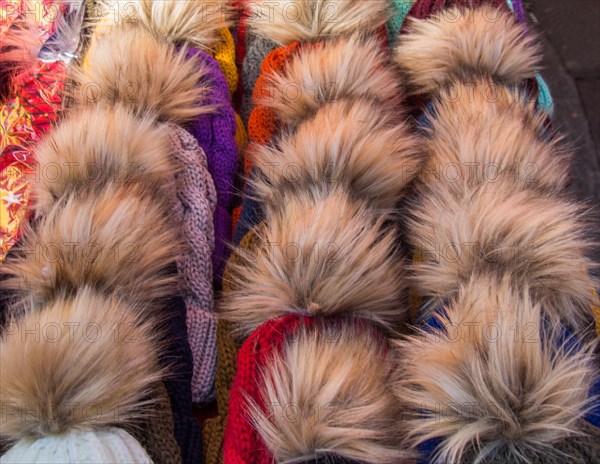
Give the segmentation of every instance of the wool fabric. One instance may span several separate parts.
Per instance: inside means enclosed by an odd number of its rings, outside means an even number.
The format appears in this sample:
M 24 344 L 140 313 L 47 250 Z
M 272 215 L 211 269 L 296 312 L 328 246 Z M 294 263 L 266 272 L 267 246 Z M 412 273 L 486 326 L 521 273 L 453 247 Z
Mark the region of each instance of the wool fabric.
M 236 62 L 236 52 L 234 39 L 229 29 L 225 28 L 220 30 L 221 41 L 214 46 L 213 56 L 220 66 L 228 85 L 230 93 L 230 105 L 233 101 L 234 94 L 238 91 L 239 75 Z M 247 136 L 245 126 L 240 116 L 236 110 L 235 114 L 236 122 L 235 139 L 238 151 L 241 155 L 245 149 L 247 144 Z
M 294 55 L 301 43 L 296 41 L 287 45 L 276 48 L 267 53 L 260 66 L 260 73 L 257 77 L 255 86 L 253 90 L 253 100 L 261 96 L 269 96 L 268 74 L 284 69 L 285 65 Z M 251 142 L 268 145 L 279 127 L 276 116 L 272 109 L 261 105 L 257 105 L 252 107 L 248 122 L 248 135 Z M 256 222 L 260 215 L 260 206 L 248 191 L 241 205 L 234 212 L 233 219 L 234 242 L 237 243 Z M 269 41 L 266 43 L 257 37 L 259 47 L 250 49 L 248 54 L 249 60 L 253 59 L 255 50 L 257 60 L 270 46 Z M 252 166 L 251 158 L 247 152 L 243 159 L 244 163 L 243 170 L 244 178 L 248 178 L 251 174 Z M 253 67 L 249 80 L 254 77 L 254 67 L 257 61 L 244 62 Z M 245 184 L 241 189 L 246 190 Z
M 164 384 L 169 396 L 172 412 L 175 437 L 179 446 L 183 463 L 194 464 L 203 453 L 200 424 L 193 415 L 192 400 L 193 357 L 188 340 L 186 327 L 187 323 L 187 310 L 183 297 L 177 296 L 170 299 L 165 312 L 164 343 L 166 347 L 160 359 L 161 364 L 169 369 L 173 374 L 164 380 Z
M 171 464 L 178 464 L 182 462 L 180 449 L 174 435 L 174 429 L 173 418 L 171 410 L 171 405 L 167 391 L 163 383 L 160 383 L 154 396 L 157 400 L 156 405 L 150 413 L 148 419 L 142 422 L 139 427 L 133 428 L 129 431 L 142 445 L 154 463 Z
M 203 115 L 195 119 L 189 127 L 190 131 L 205 152 L 209 170 L 212 175 L 217 195 L 217 204 L 214 216 L 215 244 L 212 256 L 213 268 L 213 282 L 218 289 L 228 254 L 227 244 L 231 238 L 231 214 L 230 210 L 233 194 L 234 180 L 238 167 L 238 154 L 235 136 L 237 124 L 234 111 L 230 103 L 231 99 L 227 82 L 217 61 L 207 53 L 197 49 L 190 49 L 187 56 L 198 60 L 199 65 L 208 70 L 207 96 L 202 103 L 208 105 L 218 105 L 217 113 Z
M 217 345 L 218 361 L 216 375 L 217 416 L 206 421 L 203 433 L 205 457 L 206 464 L 223 464 L 223 439 L 229 406 L 229 393 L 237 368 L 236 363 L 237 353 L 241 344 L 232 335 L 233 325 L 230 321 L 219 320 L 217 326 Z M 246 253 L 255 253 L 260 245 L 260 240 L 255 231 L 251 230 L 244 237 L 236 247 Z M 231 277 L 232 266 L 241 264 L 240 259 L 243 255 L 236 253 L 231 256 L 226 267 L 223 279 L 223 291 L 227 292 L 233 290 Z
M 9 450 L 1 459 L 3 464 L 30 464 L 34 463 L 55 464 L 64 463 L 67 455 L 72 463 L 101 464 L 109 463 L 120 464 L 152 464 L 151 459 L 138 442 L 128 433 L 121 429 L 114 428 L 104 431 L 76 431 L 63 435 L 52 436 L 38 439 L 31 443 L 20 442 Z
M 169 124 L 173 157 L 180 169 L 176 173 L 176 198 L 173 209 L 174 220 L 180 225 L 186 249 L 180 256 L 177 263 L 179 278 L 186 307 L 187 331 L 189 343 L 193 359 L 192 396 L 194 403 L 211 401 L 213 393 L 214 373 L 216 365 L 216 325 L 213 305 L 212 266 L 210 259 L 214 245 L 213 213 L 217 204 L 217 196 L 213 181 L 207 166 L 206 156 L 192 135 L 177 125 Z
M 232 94 L 237 90 L 238 82 L 238 72 L 236 64 L 236 54 L 234 38 L 228 28 L 224 28 L 219 31 L 219 34 L 221 39 L 214 47 L 213 56 L 219 64 L 227 82 L 230 93 Z
M 270 93 L 270 87 L 267 76 L 271 73 L 284 70 L 287 63 L 294 55 L 300 46 L 300 42 L 294 41 L 288 45 L 279 47 L 273 50 L 266 56 L 261 65 L 261 74 L 257 79 L 253 94 L 254 101 L 259 98 L 264 97 L 269 97 Z M 261 144 L 269 144 L 275 133 L 280 129 L 274 109 L 258 105 L 253 109 L 248 122 L 248 134 L 251 141 Z M 247 175 L 251 168 L 251 163 L 249 160 L 244 168 Z
M 290 315 L 268 321 L 252 333 L 239 350 L 237 358 L 237 371 L 230 391 L 229 411 L 224 439 L 224 462 L 228 464 L 269 464 L 273 463 L 273 458 L 258 435 L 254 427 L 248 422 L 249 412 L 248 398 L 252 398 L 260 408 L 266 407 L 261 401 L 261 387 L 258 380 L 262 371 L 274 353 L 280 353 L 287 337 L 293 337 L 295 332 L 301 327 L 311 327 L 315 320 L 309 317 L 296 315 Z
M 243 96 L 240 110 L 243 121 L 247 124 L 254 105 L 253 98 L 253 94 L 256 84 L 261 72 L 261 65 L 269 53 L 278 47 L 274 41 L 264 37 L 249 33 L 246 36 L 246 53 L 243 60 L 242 76 L 243 88 Z

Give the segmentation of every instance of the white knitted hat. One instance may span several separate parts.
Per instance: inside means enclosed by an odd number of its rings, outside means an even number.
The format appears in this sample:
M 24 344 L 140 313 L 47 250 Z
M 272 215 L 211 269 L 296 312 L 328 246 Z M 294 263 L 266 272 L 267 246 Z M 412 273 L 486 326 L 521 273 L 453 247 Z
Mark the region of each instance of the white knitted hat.
M 34 464 L 38 463 L 51 464 L 81 463 L 92 464 L 145 464 L 153 462 L 137 440 L 120 428 L 109 428 L 102 431 L 71 431 L 65 434 L 44 437 L 36 440 L 32 439 L 23 439 L 16 443 L 0 460 L 1 464 Z
M 106 296 L 84 287 L 74 296 L 58 296 L 38 310 L 30 310 L 21 318 L 12 322 L 0 338 L 0 437 L 12 446 L 1 459 L 0 463 L 123 464 L 152 463 L 151 459 L 134 437 L 125 431 L 128 425 L 132 426 L 150 415 L 157 401 L 152 390 L 163 374 L 157 364 L 156 324 L 144 314 L 145 307 L 136 305 L 130 306 L 113 296 Z

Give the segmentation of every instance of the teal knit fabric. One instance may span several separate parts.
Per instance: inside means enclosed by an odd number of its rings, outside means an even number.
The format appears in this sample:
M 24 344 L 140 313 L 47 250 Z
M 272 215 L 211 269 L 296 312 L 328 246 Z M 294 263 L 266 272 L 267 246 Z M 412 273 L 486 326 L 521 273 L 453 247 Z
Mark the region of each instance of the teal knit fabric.
M 391 47 L 394 45 L 407 15 L 415 0 L 391 0 L 391 17 L 387 24 L 388 41 Z M 537 102 L 538 107 L 544 111 L 548 112 L 551 117 L 554 111 L 553 100 L 549 89 L 543 78 L 538 74 L 536 78 L 539 90 Z M 513 0 L 506 0 L 507 4 L 511 10 L 514 10 Z
M 554 107 L 552 97 L 549 89 L 547 85 L 542 76 L 538 74 L 536 77 L 539 92 L 537 102 L 538 108 L 539 108 L 549 113 L 551 117 L 554 111 Z M 506 0 L 508 6 L 514 11 L 514 7 L 513 0 Z
M 406 16 L 407 15 L 415 0 L 391 0 L 391 17 L 387 24 L 388 41 L 390 45 L 394 44 L 399 34 Z

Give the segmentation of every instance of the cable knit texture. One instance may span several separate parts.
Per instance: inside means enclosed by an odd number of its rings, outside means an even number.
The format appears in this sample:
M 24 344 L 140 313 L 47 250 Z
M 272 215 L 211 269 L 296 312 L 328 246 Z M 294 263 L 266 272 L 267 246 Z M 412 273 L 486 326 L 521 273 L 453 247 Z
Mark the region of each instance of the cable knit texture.
M 212 256 L 213 270 L 213 280 L 217 288 L 219 287 L 223 270 L 228 254 L 227 244 L 231 238 L 231 215 L 230 211 L 233 194 L 234 179 L 238 166 L 238 154 L 235 136 L 237 124 L 234 111 L 230 103 L 229 87 L 219 65 L 216 60 L 205 52 L 195 49 L 189 49 L 188 54 L 189 58 L 194 57 L 199 61 L 199 65 L 207 69 L 209 81 L 207 96 L 202 103 L 206 105 L 218 105 L 218 111 L 214 114 L 206 114 L 195 119 L 189 129 L 205 152 L 209 170 L 212 175 L 217 195 L 217 204 L 214 216 L 215 246 Z
M 181 225 L 186 248 L 185 252 L 180 255 L 177 265 L 185 303 L 188 337 L 193 359 L 192 396 L 194 402 L 199 403 L 211 400 L 213 393 L 214 374 L 216 367 L 216 324 L 213 309 L 212 264 L 209 258 L 214 246 L 214 232 L 212 220 L 217 201 L 217 197 L 213 181 L 207 168 L 206 156 L 192 135 L 180 127 L 173 124 L 169 124 L 174 159 L 181 168 L 176 175 L 176 189 L 177 199 L 174 203 L 173 214 L 177 223 Z

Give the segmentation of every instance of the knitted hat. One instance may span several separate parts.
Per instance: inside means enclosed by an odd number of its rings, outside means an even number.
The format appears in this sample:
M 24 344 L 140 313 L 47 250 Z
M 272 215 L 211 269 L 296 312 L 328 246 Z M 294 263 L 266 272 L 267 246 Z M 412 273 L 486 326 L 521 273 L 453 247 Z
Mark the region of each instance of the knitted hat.
M 253 98 L 253 94 L 256 84 L 261 72 L 261 65 L 269 53 L 277 47 L 276 43 L 267 38 L 251 34 L 246 34 L 246 53 L 244 57 L 242 71 L 243 88 L 244 92 L 241 107 L 241 114 L 243 121 L 247 124 L 254 105 Z
M 238 73 L 235 68 L 233 40 L 227 28 L 228 8 L 226 1 L 218 5 L 213 2 L 161 2 L 160 8 L 142 0 L 140 19 L 145 28 L 160 38 L 166 38 L 175 45 L 183 48 L 189 65 L 194 65 L 202 76 L 197 85 L 201 97 L 196 105 L 201 108 L 211 108 L 183 124 L 196 139 L 203 153 L 199 155 L 186 136 L 183 150 L 187 152 L 182 162 L 190 163 L 201 155 L 204 160 L 202 187 L 195 183 L 198 179 L 198 166 L 188 167 L 193 171 L 177 178 L 180 183 L 185 176 L 187 181 L 178 186 L 178 195 L 187 210 L 183 234 L 191 251 L 179 265 L 185 290 L 190 295 L 186 300 L 188 319 L 188 336 L 194 359 L 193 400 L 198 403 L 210 401 L 214 395 L 214 376 L 216 361 L 215 322 L 212 312 L 212 285 L 220 287 L 221 276 L 228 254 L 228 243 L 231 239 L 231 210 L 235 175 L 238 169 L 238 149 L 236 135 L 242 139 L 239 143 L 243 144 L 244 133 L 239 134 L 239 125 L 232 107 L 230 91 L 236 87 Z M 199 49 L 211 45 L 214 49 L 214 57 Z M 210 182 L 211 186 L 207 194 L 198 191 Z M 212 253 L 212 265 L 205 262 L 206 253 Z M 197 24 L 189 23 L 189 17 L 197 17 Z M 212 222 L 210 229 L 206 221 L 210 215 Z M 170 13 L 161 17 L 160 9 Z M 206 167 L 212 178 L 206 178 Z M 210 203 L 210 212 L 206 207 L 206 200 Z M 205 280 L 208 276 L 211 280 L 210 284 Z
M 248 398 L 260 400 L 260 392 L 262 387 L 257 379 L 261 371 L 274 353 L 280 352 L 287 337 L 293 335 L 301 324 L 309 327 L 314 321 L 310 318 L 291 315 L 267 322 L 252 334 L 242 346 L 237 356 L 237 367 L 230 394 L 227 421 L 224 438 L 224 462 L 239 463 L 253 463 L 260 464 L 272 462 L 273 458 L 252 425 L 248 421 L 250 409 Z
M 522 0 L 495 0 L 491 1 L 483 0 L 409 0 L 399 5 L 395 5 L 396 13 L 391 19 L 389 23 L 391 29 L 399 32 L 389 41 L 393 44 L 396 43 L 400 29 L 402 34 L 406 33 L 410 25 L 412 19 L 425 19 L 439 12 L 447 11 L 452 7 L 465 7 L 483 5 L 490 5 L 497 8 L 500 11 L 513 11 L 516 19 L 526 30 L 527 26 Z M 535 74 L 535 79 L 532 78 L 527 81 L 527 86 L 532 94 L 536 95 L 538 107 L 543 110 L 551 114 L 553 110 L 553 102 L 547 85 L 543 79 L 539 74 Z M 461 16 L 455 12 L 447 14 L 454 14 L 454 18 L 449 18 L 453 23 Z M 422 105 L 416 97 L 415 104 Z M 495 22 L 495 17 L 491 17 L 487 19 Z M 410 11 L 406 10 L 410 5 Z
M 209 171 L 212 175 L 217 195 L 217 201 L 214 217 L 215 242 L 212 256 L 213 270 L 213 277 L 216 285 L 220 286 L 221 277 L 228 254 L 228 243 L 231 238 L 231 210 L 235 175 L 238 169 L 239 158 L 235 137 L 237 123 L 231 103 L 231 98 L 228 85 L 218 63 L 207 53 L 191 48 L 187 53 L 197 61 L 198 65 L 205 73 L 205 94 L 202 104 L 208 107 L 213 106 L 218 109 L 212 114 L 205 114 L 197 118 L 189 125 L 189 129 L 205 153 Z
M 580 206 L 565 198 L 569 156 L 546 127 L 547 114 L 539 111 L 528 97 L 523 81 L 532 79 L 539 60 L 539 49 L 534 37 L 516 20 L 503 2 L 474 2 L 429 14 L 444 2 L 418 1 L 410 12 L 425 19 L 410 21 L 398 44 L 395 57 L 413 86 L 412 92 L 433 98 L 422 118 L 426 127 L 421 144 L 428 158 L 408 210 L 407 239 L 421 258 L 413 263 L 415 290 L 427 299 L 421 309 L 424 320 L 434 320 L 416 334 L 399 343 L 396 394 L 407 412 L 407 443 L 420 450 L 427 462 L 494 462 L 574 460 L 583 454 L 570 450 L 588 427 L 581 425 L 593 404 L 590 394 L 597 373 L 593 341 L 588 343 L 594 282 L 589 276 L 587 225 Z M 523 166 L 536 166 L 536 173 L 530 177 L 523 172 Z M 442 171 L 452 165 L 452 172 Z
M 303 316 L 291 315 L 267 322 L 253 333 L 242 346 L 238 354 L 236 375 L 232 387 L 225 435 L 224 462 L 265 464 L 293 459 L 299 462 L 311 462 L 330 459 L 334 462 L 401 462 L 404 453 L 385 447 L 397 413 L 385 380 L 389 371 L 387 356 L 379 338 L 358 322 L 356 326 L 340 321 L 325 321 Z M 354 429 L 354 424 L 360 424 L 359 429 Z M 315 364 L 305 371 L 311 362 Z M 302 402 L 308 402 L 310 410 Z M 323 432 L 329 429 L 330 436 Z M 348 455 L 357 457 L 349 460 Z
M 302 10 L 297 24 L 285 25 L 275 6 L 275 21 L 253 26 L 256 32 L 286 46 L 272 51 L 263 63 L 255 91 L 255 106 L 249 124 L 255 173 L 249 185 L 247 199 L 258 201 L 265 217 L 256 231 L 262 245 L 250 256 L 241 251 L 241 259 L 232 268 L 233 286 L 228 290 L 222 309 L 223 317 L 236 323 L 234 331 L 242 337 L 248 335 L 238 355 L 238 368 L 231 390 L 224 445 L 224 462 L 253 463 L 286 461 L 307 462 L 331 459 L 339 462 L 365 461 L 399 463 L 407 457 L 399 445 L 393 401 L 386 387 L 386 377 L 380 341 L 371 331 L 373 326 L 390 327 L 401 323 L 406 313 L 398 303 L 403 282 L 399 274 L 401 265 L 395 254 L 395 231 L 386 227 L 386 212 L 405 186 L 400 164 L 420 163 L 396 107 L 399 90 L 395 74 L 389 70 L 379 40 L 370 36 L 348 36 L 361 16 L 375 32 L 385 19 L 385 3 L 343 2 L 330 25 L 309 2 L 295 5 Z M 326 404 L 323 391 L 330 402 L 339 401 L 354 422 L 348 423 L 340 410 L 316 418 L 306 403 Z M 300 406 L 299 420 L 290 421 L 267 406 L 275 403 Z M 291 83 L 298 85 L 300 98 L 286 99 L 282 90 Z M 274 160 L 282 166 L 294 164 L 298 169 L 269 172 L 264 168 Z M 328 332 L 338 333 L 338 322 L 342 328 L 339 334 L 343 348 L 326 342 Z M 364 374 L 367 365 L 374 369 L 359 387 L 351 372 Z M 324 243 L 333 244 L 335 258 L 327 259 L 328 252 L 314 248 Z M 335 86 L 310 89 L 315 83 L 336 82 Z M 386 114 L 371 127 L 369 121 L 377 114 Z M 286 254 L 288 244 L 296 246 L 293 257 Z M 299 38 L 318 42 L 300 46 Z M 370 193 L 376 184 L 381 190 L 378 194 Z M 393 173 L 394 182 L 388 183 L 387 174 Z M 341 362 L 339 353 L 351 353 Z M 329 134 L 324 128 L 334 127 Z
M 174 428 L 172 411 L 168 393 L 163 383 L 158 386 L 155 395 L 157 401 L 155 409 L 148 418 L 142 421 L 130 430 L 131 434 L 138 439 L 141 444 L 145 449 L 153 462 L 157 463 L 174 464 L 178 464 L 182 462 L 180 448 L 174 436 Z
M 155 37 L 157 29 L 148 28 L 157 9 L 144 9 L 151 4 L 144 1 L 138 10 L 146 15 L 137 25 L 111 26 L 108 22 L 96 29 L 85 66 L 74 73 L 75 84 L 95 83 L 101 91 L 96 102 L 74 91 L 73 98 L 78 108 L 72 110 L 52 135 L 54 139 L 38 148 L 38 156 L 46 162 L 75 162 L 66 180 L 52 181 L 44 177 L 36 188 L 36 209 L 40 219 L 27 237 L 26 245 L 54 243 L 59 259 L 49 265 L 40 255 L 9 263 L 6 285 L 22 293 L 14 312 L 23 309 L 37 317 L 60 321 L 73 298 L 75 308 L 97 308 L 105 318 L 103 324 L 118 324 L 121 318 L 133 317 L 133 326 L 145 330 L 140 338 L 150 345 L 115 346 L 110 348 L 96 344 L 88 356 L 81 356 L 82 350 L 63 343 L 60 356 L 48 348 L 40 358 L 47 365 L 56 364 L 56 374 L 66 378 L 46 389 L 60 401 L 47 404 L 60 415 L 70 399 L 59 390 L 70 385 L 64 371 L 69 359 L 77 355 L 77 378 L 76 387 L 68 390 L 76 399 L 98 394 L 107 406 L 113 406 L 125 389 L 129 396 L 116 402 L 127 407 L 123 418 L 108 417 L 108 412 L 81 424 L 80 416 L 62 422 L 59 429 L 43 417 L 39 422 L 42 432 L 68 433 L 73 429 L 104 430 L 107 425 L 126 425 L 147 415 L 155 404 L 154 387 L 165 371 L 156 366 L 156 360 L 174 370 L 165 383 L 173 413 L 174 430 L 183 462 L 194 462 L 202 453 L 199 425 L 191 413 L 192 354 L 187 339 L 186 307 L 176 284 L 177 258 L 183 248 L 179 231 L 170 223 L 174 182 L 169 127 L 158 122 L 187 123 L 197 116 L 215 110 L 202 105 L 204 74 L 195 61 L 176 51 L 173 44 L 165 43 L 164 36 L 174 40 L 189 29 L 165 27 L 160 40 Z M 12 385 L 15 373 L 5 374 L 6 361 L 2 359 L 1 392 L 13 398 L 28 394 L 27 398 L 37 398 L 36 392 L 21 392 L 28 384 Z M 100 257 L 90 261 L 61 243 L 93 244 Z M 1 430 L 14 440 L 32 435 L 31 429 L 23 431 L 17 420 L 13 428 Z M 137 98 L 126 98 L 127 86 L 113 85 L 120 80 L 139 84 Z M 98 178 L 92 183 L 86 177 L 87 162 L 101 167 Z M 31 349 L 6 349 L 1 354 L 17 363 L 15 353 L 34 354 Z M 197 6 L 197 2 L 177 3 L 178 14 Z M 30 374 L 33 386 L 44 385 L 36 371 Z M 203 26 L 196 39 L 210 37 L 211 29 Z M 185 154 L 200 153 L 198 146 L 189 147 L 183 144 Z M 89 367 L 91 355 L 101 371 L 95 374 Z M 160 2 L 160 7 L 170 9 L 175 3 Z M 105 254 L 116 251 L 125 253 L 117 258 Z M 137 357 L 132 369 L 127 356 Z M 119 244 L 135 244 L 124 250 L 119 249 Z M 190 170 L 184 168 L 181 179 L 185 179 Z M 24 365 L 37 366 L 27 359 Z M 153 66 L 159 60 L 165 67 Z
M 471 463 L 485 455 L 484 462 L 498 463 L 515 461 L 515 452 L 533 462 L 563 462 L 567 456 L 575 462 L 588 462 L 581 457 L 597 454 L 600 450 L 596 437 L 600 436 L 600 429 L 595 429 L 586 419 L 591 407 L 599 407 L 589 387 L 598 382 L 592 344 L 579 342 L 559 324 L 540 317 L 540 308 L 533 306 L 529 296 L 521 294 L 508 279 L 499 282 L 475 275 L 469 284 L 463 287 L 454 301 L 441 308 L 429 319 L 421 332 L 399 344 L 397 397 L 404 403 L 409 442 L 418 443 L 425 462 L 450 462 Z M 453 439 L 471 428 L 477 437 L 458 443 Z M 498 384 L 519 399 L 515 404 L 496 391 Z M 528 389 L 521 388 L 525 376 Z M 435 419 L 428 418 L 435 410 Z M 485 421 L 477 422 L 483 416 Z
M 205 460 L 206 464 L 217 464 L 223 462 L 223 436 L 227 419 L 229 404 L 229 393 L 236 371 L 236 365 L 237 353 L 240 345 L 232 335 L 233 325 L 228 321 L 220 319 L 217 325 L 217 335 L 218 361 L 216 375 L 217 406 L 218 412 L 217 417 L 209 419 L 205 422 L 204 433 L 204 440 Z M 235 267 L 241 264 L 242 255 L 256 253 L 260 244 L 259 238 L 252 229 L 240 242 L 237 246 L 243 252 L 233 253 L 224 272 L 223 283 L 223 290 L 226 294 L 231 291 L 234 284 L 231 273 Z
M 261 98 L 269 98 L 271 90 L 268 81 L 268 75 L 284 69 L 287 62 L 294 56 L 301 42 L 295 41 L 288 45 L 280 47 L 271 51 L 265 58 L 261 65 L 261 74 L 258 78 L 253 93 L 253 99 L 255 103 Z M 272 109 L 267 106 L 257 104 L 252 111 L 248 121 L 248 134 L 251 141 L 261 144 L 268 144 L 276 132 L 282 129 L 278 125 L 276 114 Z M 246 174 L 250 173 L 247 165 L 245 168 Z
M 73 297 L 59 297 L 42 308 L 30 310 L 23 319 L 12 322 L 5 328 L 1 342 L 0 398 L 4 407 L 2 413 L 2 438 L 10 441 L 12 446 L 2 458 L 2 462 L 46 462 L 50 459 L 56 462 L 94 462 L 149 463 L 149 457 L 133 437 L 115 425 L 131 424 L 147 416 L 147 408 L 155 402 L 147 396 L 162 373 L 157 366 L 156 347 L 157 338 L 155 322 L 140 309 L 116 299 L 110 300 L 90 289 L 82 289 Z
M 91 431 L 75 431 L 63 436 L 50 436 L 39 439 L 32 443 L 20 442 L 9 450 L 2 458 L 2 462 L 8 464 L 42 463 L 55 462 L 65 462 L 66 456 L 72 463 L 106 464 L 104 463 L 127 464 L 135 463 L 144 464 L 151 464 L 152 460 L 136 440 L 124 430 L 115 428 L 109 428 L 104 431 L 95 432 Z
M 299 46 L 299 41 L 291 44 L 273 49 L 265 56 L 260 66 L 262 74 L 256 78 L 256 85 L 252 92 L 252 101 L 262 96 L 268 96 L 270 92 L 266 76 L 283 68 L 287 60 L 291 59 Z M 248 121 L 248 134 L 250 141 L 254 144 L 268 144 L 277 130 L 280 130 L 276 116 L 272 109 L 264 105 L 258 104 L 251 109 Z M 234 243 L 238 243 L 251 228 L 259 222 L 261 215 L 260 206 L 251 192 L 251 188 L 243 184 L 243 189 L 246 194 L 243 198 L 242 203 L 234 217 Z M 252 159 L 249 152 L 253 149 L 252 145 L 243 159 L 244 163 L 243 168 L 244 179 L 252 178 Z M 257 49 L 257 53 L 261 54 L 261 49 Z M 263 40 L 257 36 L 256 41 Z M 254 56 L 249 53 L 249 57 Z
M 212 178 L 207 168 L 206 156 L 192 135 L 179 126 L 169 123 L 168 128 L 170 134 L 173 158 L 180 167 L 176 174 L 175 184 L 176 194 L 173 205 L 173 215 L 175 222 L 182 225 L 181 231 L 186 250 L 179 257 L 177 267 L 186 308 L 187 330 L 189 343 L 193 358 L 192 395 L 194 402 L 204 402 L 209 400 L 214 388 L 214 373 L 216 366 L 216 323 L 213 311 L 212 265 L 208 259 L 214 246 L 214 237 L 212 216 L 217 202 L 217 196 Z

